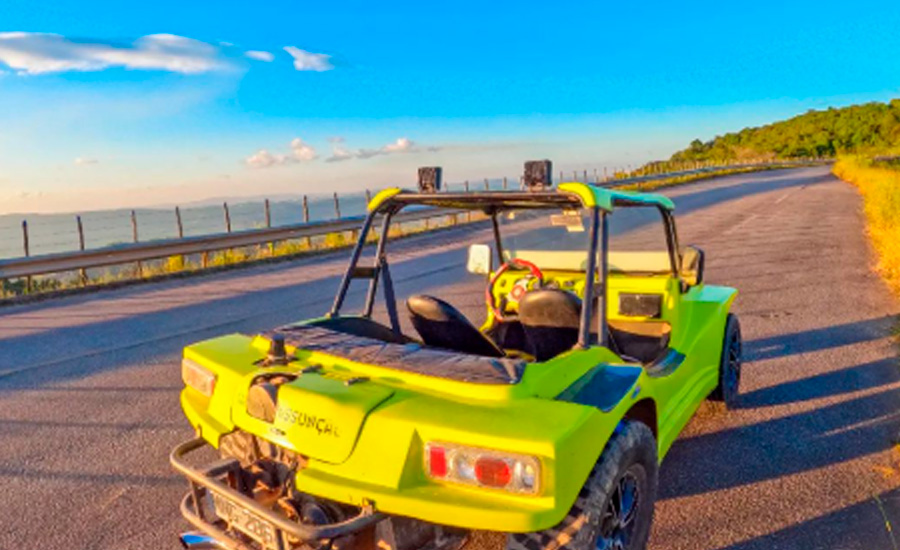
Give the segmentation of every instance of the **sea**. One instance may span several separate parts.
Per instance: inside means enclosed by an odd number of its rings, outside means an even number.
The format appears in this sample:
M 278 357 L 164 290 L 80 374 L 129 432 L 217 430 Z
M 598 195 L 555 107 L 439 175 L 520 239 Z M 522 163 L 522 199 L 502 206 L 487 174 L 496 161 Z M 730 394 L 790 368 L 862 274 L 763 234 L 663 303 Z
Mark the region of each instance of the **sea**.
M 79 250 L 80 246 L 77 220 L 80 215 L 84 235 L 85 249 L 96 249 L 119 244 L 134 242 L 132 223 L 132 208 L 55 214 L 0 214 L 0 260 L 25 256 L 23 222 L 27 224 L 28 240 L 28 255 L 33 256 Z M 206 203 L 179 207 L 184 237 L 226 233 L 225 209 L 222 203 L 212 204 Z M 178 238 L 178 228 L 175 206 L 164 208 L 137 208 L 133 210 L 137 223 L 138 242 Z M 264 199 L 227 202 L 232 232 L 266 227 Z M 299 224 L 304 222 L 302 196 L 284 197 L 270 201 L 271 227 Z M 333 195 L 310 195 L 308 199 L 309 222 L 337 219 Z M 341 218 L 364 215 L 366 211 L 366 192 L 339 194 L 339 212 Z M 502 178 L 472 181 L 470 189 L 502 189 Z M 465 183 L 445 184 L 444 190 L 461 191 Z M 509 178 L 509 185 L 518 187 L 518 179 Z
M 0 215 L 0 260 L 25 256 L 23 222 L 27 224 L 29 256 L 33 256 L 80 250 L 77 217 L 81 218 L 86 249 L 95 249 L 134 241 L 132 221 L 132 208 L 74 213 L 46 214 L 12 214 Z M 133 209 L 137 224 L 137 234 L 139 242 L 178 238 L 178 228 L 175 207 Z M 184 237 L 226 233 L 225 209 L 222 203 L 180 207 Z M 229 203 L 228 207 L 232 231 L 266 227 L 264 199 Z M 270 201 L 271 227 L 299 224 L 304 222 L 302 197 L 288 198 Z M 308 200 L 309 221 L 333 220 L 337 217 L 333 196 L 310 196 Z M 340 217 L 360 216 L 366 213 L 365 193 L 339 195 Z

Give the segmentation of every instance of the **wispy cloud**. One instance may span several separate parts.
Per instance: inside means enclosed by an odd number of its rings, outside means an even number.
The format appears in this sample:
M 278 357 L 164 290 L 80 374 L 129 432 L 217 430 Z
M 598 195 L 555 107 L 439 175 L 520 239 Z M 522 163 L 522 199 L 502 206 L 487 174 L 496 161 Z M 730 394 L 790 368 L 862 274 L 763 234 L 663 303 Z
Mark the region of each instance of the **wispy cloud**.
M 264 51 L 251 50 L 244 53 L 245 56 L 251 59 L 266 62 L 271 62 L 274 60 L 274 56 L 271 52 Z
M 323 160 L 329 163 L 340 162 L 355 159 L 363 160 L 379 156 L 408 153 L 414 153 L 439 151 L 439 146 L 422 147 L 407 137 L 402 137 L 379 148 L 365 148 L 351 149 L 345 146 L 345 140 L 342 136 L 327 138 L 331 145 L 331 155 Z M 244 160 L 245 164 L 253 168 L 264 168 L 275 166 L 315 160 L 318 156 L 316 149 L 299 138 L 295 138 L 290 144 L 291 151 L 285 154 L 269 152 L 263 148 Z
M 327 71 L 334 68 L 330 61 L 330 56 L 326 54 L 314 53 L 303 50 L 293 46 L 288 46 L 283 49 L 292 56 L 294 60 L 293 64 L 295 69 L 299 71 L 314 71 L 318 72 Z
M 347 160 L 354 158 L 361 159 L 367 159 L 382 155 L 388 155 L 400 153 L 416 153 L 424 151 L 434 152 L 440 149 L 434 146 L 423 148 L 407 137 L 402 137 L 379 148 L 362 148 L 354 150 L 350 150 L 343 146 L 343 138 L 338 138 L 339 141 L 334 138 L 330 139 L 332 142 L 332 155 L 324 160 L 327 162 L 335 162 Z
M 225 69 L 231 64 L 222 56 L 219 48 L 210 44 L 189 38 L 170 34 L 155 34 L 139 38 L 129 45 L 120 45 L 95 41 L 72 40 L 59 34 L 19 32 L 0 33 L 0 63 L 20 73 L 29 74 L 38 74 L 74 71 L 97 71 L 115 67 L 139 70 L 155 70 L 191 74 Z
M 312 161 L 316 159 L 318 155 L 315 149 L 298 137 L 292 140 L 290 144 L 291 152 L 284 154 L 272 153 L 264 149 L 258 151 L 244 160 L 245 164 L 251 168 L 258 169 L 281 165 Z
M 92 158 L 79 157 L 74 159 L 74 164 L 77 166 L 85 166 L 97 164 L 100 162 L 96 159 Z
M 354 154 L 343 146 L 342 143 L 343 139 L 340 141 L 332 141 L 332 155 L 325 159 L 326 162 L 340 162 L 354 158 Z

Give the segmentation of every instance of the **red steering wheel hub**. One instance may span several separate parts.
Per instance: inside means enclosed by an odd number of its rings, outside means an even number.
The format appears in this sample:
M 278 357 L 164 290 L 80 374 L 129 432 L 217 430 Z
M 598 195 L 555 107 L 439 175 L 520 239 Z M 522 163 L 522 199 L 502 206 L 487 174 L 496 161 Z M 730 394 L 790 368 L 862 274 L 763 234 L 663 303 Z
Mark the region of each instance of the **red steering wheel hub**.
M 516 268 L 529 271 L 531 276 L 537 281 L 539 288 L 543 283 L 543 273 L 534 263 L 518 258 L 512 258 L 500 266 L 489 281 L 486 290 L 486 301 L 496 321 L 501 322 L 506 320 L 503 313 L 497 303 L 495 296 L 494 289 L 497 283 L 506 271 L 512 268 Z M 521 280 L 516 282 L 509 293 L 509 297 L 514 301 L 518 302 L 525 293 L 529 290 L 528 283 L 522 283 Z

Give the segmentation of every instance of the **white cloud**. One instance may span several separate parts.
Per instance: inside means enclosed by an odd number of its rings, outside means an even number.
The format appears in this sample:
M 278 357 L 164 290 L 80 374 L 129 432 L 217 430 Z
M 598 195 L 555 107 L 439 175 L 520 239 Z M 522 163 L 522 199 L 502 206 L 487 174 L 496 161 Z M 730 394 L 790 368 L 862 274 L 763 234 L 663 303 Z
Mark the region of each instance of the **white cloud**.
M 114 67 L 142 70 L 157 70 L 182 73 L 198 73 L 224 69 L 229 65 L 220 55 L 220 51 L 217 47 L 194 39 L 168 34 L 149 35 L 136 39 L 132 45 L 117 45 L 100 42 L 76 41 L 57 34 L 18 32 L 0 32 L 0 63 L 20 73 L 39 74 L 72 71 L 97 71 Z
M 244 56 L 259 61 L 267 62 L 271 62 L 274 60 L 274 56 L 272 53 L 265 51 L 260 51 L 252 50 L 245 52 Z
M 244 160 L 245 162 L 250 168 L 263 168 L 286 163 L 286 155 L 274 155 L 266 150 L 260 150 Z
M 292 46 L 288 46 L 283 49 L 295 59 L 293 63 L 296 70 L 301 71 L 313 71 L 320 72 L 330 70 L 334 68 L 329 60 L 331 56 L 325 54 L 313 53 Z
M 290 145 L 294 157 L 299 161 L 309 161 L 317 158 L 316 150 L 311 146 L 303 142 L 304 141 L 299 137 L 292 140 Z
M 84 166 L 97 164 L 100 162 L 96 159 L 92 158 L 77 157 L 79 158 L 74 159 L 74 164 L 77 166 Z
M 332 141 L 332 155 L 325 159 L 326 162 L 338 162 L 348 160 L 354 158 L 354 154 L 343 146 L 340 144 L 343 142 L 343 138 L 333 138 L 328 141 Z
M 302 139 L 298 137 L 292 140 L 290 144 L 291 153 L 285 154 L 274 154 L 264 149 L 258 151 L 244 160 L 245 164 L 250 167 L 257 169 L 309 161 L 316 159 L 318 155 L 313 147 L 305 143 Z
M 405 137 L 400 137 L 395 142 L 385 145 L 381 150 L 386 154 L 404 152 L 412 152 L 416 150 L 414 142 Z

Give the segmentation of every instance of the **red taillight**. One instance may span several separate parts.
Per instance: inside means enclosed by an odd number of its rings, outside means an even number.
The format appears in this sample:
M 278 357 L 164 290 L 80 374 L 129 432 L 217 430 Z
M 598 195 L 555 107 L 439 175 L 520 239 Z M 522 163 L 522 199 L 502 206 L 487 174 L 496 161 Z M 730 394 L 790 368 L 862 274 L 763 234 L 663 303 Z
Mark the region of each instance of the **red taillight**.
M 450 482 L 486 488 L 499 489 L 510 492 L 536 495 L 540 493 L 541 463 L 539 457 L 441 442 L 426 442 L 424 449 L 424 472 L 428 477 L 446 482 Z
M 429 466 L 430 476 L 442 478 L 447 475 L 447 467 L 446 452 L 444 448 L 439 446 L 429 446 L 428 451 Z
M 506 487 L 510 482 L 512 478 L 512 472 L 510 466 L 505 460 L 494 458 L 482 457 L 477 460 L 475 464 L 475 475 L 479 482 L 487 486 L 494 487 Z

